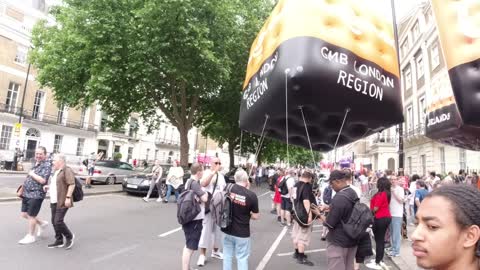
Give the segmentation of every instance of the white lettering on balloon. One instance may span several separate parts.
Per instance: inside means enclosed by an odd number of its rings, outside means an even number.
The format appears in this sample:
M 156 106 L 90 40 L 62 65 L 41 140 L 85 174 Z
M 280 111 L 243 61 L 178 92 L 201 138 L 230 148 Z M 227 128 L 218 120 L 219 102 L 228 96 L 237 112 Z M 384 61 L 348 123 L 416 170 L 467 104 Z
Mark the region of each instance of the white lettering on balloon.
M 437 116 L 433 118 L 429 118 L 428 121 L 427 127 L 433 126 L 446 121 L 450 120 L 450 113 L 445 113 L 438 116 Z

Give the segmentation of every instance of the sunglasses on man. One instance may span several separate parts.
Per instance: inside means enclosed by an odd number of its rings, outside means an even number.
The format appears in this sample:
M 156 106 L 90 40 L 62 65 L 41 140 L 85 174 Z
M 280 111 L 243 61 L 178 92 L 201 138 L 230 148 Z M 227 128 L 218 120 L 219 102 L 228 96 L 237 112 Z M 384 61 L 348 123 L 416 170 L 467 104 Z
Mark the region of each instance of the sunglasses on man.
M 215 165 L 221 165 L 221 162 L 214 162 Z

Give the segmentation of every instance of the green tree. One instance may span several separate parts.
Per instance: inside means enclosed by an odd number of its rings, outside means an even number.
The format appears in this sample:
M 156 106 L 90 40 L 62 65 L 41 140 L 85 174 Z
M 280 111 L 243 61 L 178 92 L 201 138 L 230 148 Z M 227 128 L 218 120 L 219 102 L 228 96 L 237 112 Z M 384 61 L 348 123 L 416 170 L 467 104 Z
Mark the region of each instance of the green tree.
M 272 5 L 271 1 L 265 0 L 252 0 L 248 1 L 240 1 L 236 2 L 237 18 L 233 36 L 229 38 L 225 44 L 226 51 L 230 62 L 227 68 L 228 75 L 221 79 L 219 91 L 212 99 L 202 101 L 200 111 L 201 117 L 197 118 L 196 124 L 202 127 L 202 133 L 217 141 L 220 144 L 228 143 L 228 148 L 230 160 L 230 166 L 234 167 L 234 152 L 240 150 L 241 131 L 238 124 L 240 103 L 242 94 L 243 80 L 244 82 L 250 48 L 258 32 L 271 11 Z M 253 153 L 258 142 L 258 137 L 245 133 L 243 133 L 242 153 Z
M 293 145 L 289 145 L 289 152 L 287 156 L 287 149 L 286 144 L 280 141 L 272 139 L 266 139 L 263 146 L 258 158 L 257 159 L 259 163 L 263 162 L 270 163 L 274 163 L 279 160 L 285 162 L 289 161 L 290 166 L 300 165 L 305 166 L 313 167 L 315 166 L 310 149 L 305 148 Z M 318 164 L 323 159 L 323 155 L 317 151 L 313 151 L 315 163 Z
M 30 56 L 32 62 L 39 70 L 37 78 L 42 85 L 52 88 L 57 102 L 73 107 L 89 106 L 95 102 L 101 104 L 101 109 L 109 115 L 112 127 L 122 126 L 133 112 L 139 113 L 151 130 L 162 120 L 158 113 L 159 109 L 179 131 L 181 144 L 181 165 L 187 165 L 189 148 L 187 135 L 198 115 L 199 101 L 205 102 L 216 96 L 221 89 L 222 82 L 228 81 L 229 75 L 228 68 L 231 64 L 230 51 L 238 27 L 239 13 L 245 12 L 237 9 L 241 0 L 97 0 L 93 1 L 75 0 L 64 0 L 62 5 L 55 8 L 50 11 L 57 23 L 53 24 L 43 20 L 35 26 L 32 39 L 35 47 Z

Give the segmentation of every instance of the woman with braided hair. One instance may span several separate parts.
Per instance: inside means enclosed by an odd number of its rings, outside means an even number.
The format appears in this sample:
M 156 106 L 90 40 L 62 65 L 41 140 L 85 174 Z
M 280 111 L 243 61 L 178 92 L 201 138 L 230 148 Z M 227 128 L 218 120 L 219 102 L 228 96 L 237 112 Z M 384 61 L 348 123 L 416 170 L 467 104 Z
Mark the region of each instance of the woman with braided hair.
M 413 245 L 413 252 L 417 259 L 417 265 L 425 269 L 442 270 L 480 270 L 480 191 L 471 186 L 465 185 L 445 185 L 428 194 L 422 202 L 417 212 L 416 217 L 418 225 L 412 235 Z

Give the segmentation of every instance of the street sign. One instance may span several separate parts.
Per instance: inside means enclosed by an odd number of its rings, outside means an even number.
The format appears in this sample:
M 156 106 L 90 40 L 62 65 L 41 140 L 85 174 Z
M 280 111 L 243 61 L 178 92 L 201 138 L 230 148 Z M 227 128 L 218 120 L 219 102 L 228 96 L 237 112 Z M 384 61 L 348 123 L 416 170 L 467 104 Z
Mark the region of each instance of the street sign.
M 14 135 L 18 137 L 20 136 L 21 129 L 22 125 L 21 123 L 16 123 L 14 129 Z

